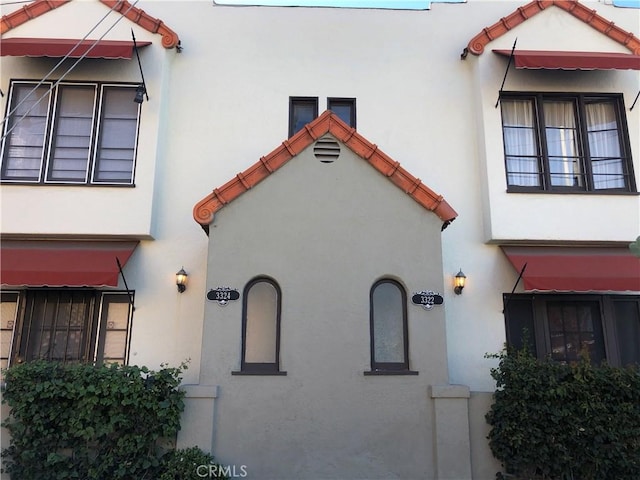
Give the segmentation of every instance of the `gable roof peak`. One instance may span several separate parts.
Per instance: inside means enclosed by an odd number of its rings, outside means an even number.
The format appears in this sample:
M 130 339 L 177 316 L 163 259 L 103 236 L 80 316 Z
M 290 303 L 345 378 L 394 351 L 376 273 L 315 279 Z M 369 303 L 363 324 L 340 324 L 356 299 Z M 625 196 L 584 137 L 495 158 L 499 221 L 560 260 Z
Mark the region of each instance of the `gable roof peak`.
M 382 174 L 424 208 L 435 213 L 444 222 L 443 229 L 457 217 L 456 211 L 446 202 L 442 196 L 437 194 L 383 152 L 376 145 L 369 142 L 354 129 L 341 120 L 337 115 L 327 110 L 270 153 L 223 185 L 201 200 L 194 206 L 193 213 L 194 218 L 203 228 L 207 232 L 216 212 L 269 176 L 324 135 L 330 134 Z
M 486 45 L 527 20 L 531 17 L 550 7 L 557 7 L 567 12 L 616 42 L 626 47 L 635 55 L 640 55 L 640 39 L 633 34 L 622 29 L 593 10 L 585 6 L 577 0 L 534 0 L 519 8 L 507 16 L 502 18 L 494 24 L 485 28 L 470 40 L 461 57 L 465 59 L 469 52 L 475 55 L 481 55 Z
M 134 6 L 126 0 L 98 0 L 103 4 L 124 16 L 128 19 L 142 28 L 152 33 L 156 33 L 162 36 L 162 44 L 164 48 L 168 49 L 179 46 L 180 42 L 178 34 L 163 23 L 162 20 L 152 17 L 142 10 Z M 16 27 L 70 2 L 72 0 L 34 0 L 34 1 L 11 13 L 4 16 L 0 19 L 0 34 L 4 34 Z

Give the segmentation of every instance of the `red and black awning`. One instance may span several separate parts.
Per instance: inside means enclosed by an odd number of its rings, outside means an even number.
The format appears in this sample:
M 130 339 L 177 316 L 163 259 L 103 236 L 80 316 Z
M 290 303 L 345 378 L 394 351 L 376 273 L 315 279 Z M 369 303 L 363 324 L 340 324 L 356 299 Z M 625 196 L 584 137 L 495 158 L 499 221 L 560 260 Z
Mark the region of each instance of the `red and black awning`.
M 610 52 L 553 51 L 527 50 L 513 50 L 513 61 L 516 69 L 552 69 L 575 70 L 640 70 L 640 55 Z M 500 56 L 511 57 L 512 50 L 504 50 L 496 49 L 492 51 Z
M 525 290 L 556 291 L 571 291 L 575 292 L 592 291 L 640 291 L 640 259 L 632 254 L 628 248 L 549 247 L 502 246 L 503 251 L 518 273 L 526 263 L 527 265 L 522 276 Z
M 37 287 L 41 286 L 58 287 L 62 286 L 75 287 L 118 287 L 119 263 L 124 266 L 131 256 L 138 243 L 137 241 L 34 241 L 2 241 L 0 253 L 0 281 L 2 285 Z
M 0 43 L 0 56 L 56 57 L 87 58 L 120 59 L 131 59 L 134 52 L 134 41 L 94 40 L 40 38 L 5 38 Z M 148 46 L 152 42 L 136 42 L 138 48 Z

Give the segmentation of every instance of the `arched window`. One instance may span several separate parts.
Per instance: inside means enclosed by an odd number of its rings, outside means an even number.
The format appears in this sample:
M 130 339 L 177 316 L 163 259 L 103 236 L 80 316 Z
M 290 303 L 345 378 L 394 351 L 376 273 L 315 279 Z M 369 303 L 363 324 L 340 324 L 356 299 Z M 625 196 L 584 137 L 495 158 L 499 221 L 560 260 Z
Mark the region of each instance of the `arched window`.
M 248 283 L 244 289 L 243 302 L 242 337 L 242 348 L 241 371 L 251 373 L 268 373 L 279 372 L 280 321 L 281 303 L 281 294 L 279 286 L 273 280 L 266 278 L 256 278 Z
M 408 350 L 407 299 L 405 290 L 398 282 L 388 279 L 382 279 L 374 284 L 370 293 L 370 321 L 371 343 L 371 371 L 409 371 Z

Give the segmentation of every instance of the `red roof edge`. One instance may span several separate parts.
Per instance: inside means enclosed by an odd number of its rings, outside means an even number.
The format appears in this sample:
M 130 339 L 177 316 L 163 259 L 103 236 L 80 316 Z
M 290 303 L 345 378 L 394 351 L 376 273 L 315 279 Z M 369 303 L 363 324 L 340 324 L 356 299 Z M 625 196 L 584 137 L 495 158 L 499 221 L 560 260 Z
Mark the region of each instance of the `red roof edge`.
M 160 20 L 149 15 L 141 9 L 132 6 L 128 1 L 114 0 L 99 0 L 105 5 L 111 8 L 146 30 L 152 33 L 159 33 L 162 37 L 162 44 L 164 48 L 169 49 L 178 46 L 180 42 L 178 35 Z M 0 20 L 0 34 L 4 34 L 12 29 L 63 5 L 72 0 L 36 0 L 31 3 L 7 15 L 3 16 Z
M 256 185 L 301 152 L 324 134 L 329 133 L 366 161 L 427 210 L 434 212 L 447 225 L 457 217 L 457 213 L 441 196 L 437 194 L 384 153 L 341 120 L 338 116 L 327 110 L 321 115 L 260 160 L 201 200 L 194 206 L 193 213 L 194 218 L 207 232 L 209 224 L 213 221 L 215 213 L 225 205 Z
M 482 54 L 487 44 L 550 6 L 559 7 L 616 42 L 626 47 L 635 55 L 640 55 L 640 39 L 633 34 L 618 27 L 612 22 L 601 16 L 594 10 L 590 9 L 576 0 L 534 0 L 516 10 L 506 17 L 501 18 L 498 22 L 484 29 L 471 39 L 461 56 L 465 59 L 469 52 L 475 55 Z

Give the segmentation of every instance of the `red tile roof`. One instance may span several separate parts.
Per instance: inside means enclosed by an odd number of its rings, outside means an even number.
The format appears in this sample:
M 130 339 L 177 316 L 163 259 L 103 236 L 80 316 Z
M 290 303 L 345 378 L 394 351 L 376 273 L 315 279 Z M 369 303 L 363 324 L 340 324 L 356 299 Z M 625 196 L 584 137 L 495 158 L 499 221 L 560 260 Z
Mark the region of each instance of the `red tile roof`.
M 291 138 L 285 141 L 277 148 L 250 167 L 211 193 L 196 204 L 193 210 L 194 219 L 207 231 L 209 225 L 213 220 L 214 214 L 224 206 L 266 178 L 308 147 L 319 138 L 327 133 L 332 135 L 382 174 L 424 208 L 435 213 L 445 224 L 443 228 L 456 218 L 457 213 L 442 197 L 434 192 L 383 152 L 342 121 L 338 116 L 327 110 L 316 119 L 308 124 Z
M 466 58 L 468 51 L 477 56 L 482 54 L 486 45 L 493 40 L 549 7 L 555 6 L 562 9 L 613 40 L 625 46 L 635 55 L 640 55 L 640 39 L 633 34 L 618 27 L 612 22 L 599 15 L 595 10 L 591 10 L 576 0 L 535 0 L 515 10 L 515 11 L 506 17 L 501 18 L 498 22 L 484 29 L 472 38 L 463 52 L 462 57 Z
M 168 49 L 178 46 L 180 42 L 178 35 L 160 20 L 149 15 L 142 10 L 132 6 L 127 0 L 99 0 L 106 6 L 120 13 L 130 20 L 146 30 L 161 35 L 163 47 Z M 3 16 L 0 20 L 0 34 L 4 34 L 12 29 L 63 5 L 68 3 L 72 0 L 36 0 L 7 15 Z

